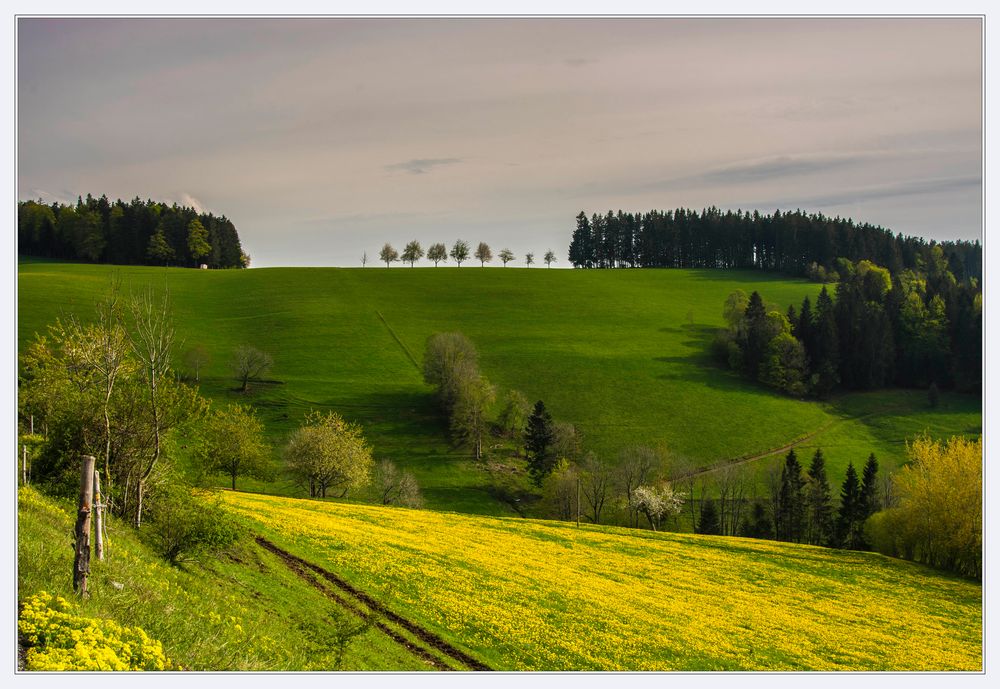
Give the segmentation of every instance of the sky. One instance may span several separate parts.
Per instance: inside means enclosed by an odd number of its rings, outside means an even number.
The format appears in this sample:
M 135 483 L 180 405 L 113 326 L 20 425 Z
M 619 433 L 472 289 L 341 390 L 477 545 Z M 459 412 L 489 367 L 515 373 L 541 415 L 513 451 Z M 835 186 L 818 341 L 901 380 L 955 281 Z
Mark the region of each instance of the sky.
M 255 266 L 360 265 L 363 252 L 374 261 L 383 243 L 480 241 L 522 256 L 553 249 L 562 268 L 577 213 L 716 206 L 723 209 L 802 210 L 846 217 L 937 240 L 982 238 L 982 39 L 979 19 L 688 19 L 21 19 L 17 26 L 18 198 L 68 202 L 87 194 L 174 201 L 231 218 Z

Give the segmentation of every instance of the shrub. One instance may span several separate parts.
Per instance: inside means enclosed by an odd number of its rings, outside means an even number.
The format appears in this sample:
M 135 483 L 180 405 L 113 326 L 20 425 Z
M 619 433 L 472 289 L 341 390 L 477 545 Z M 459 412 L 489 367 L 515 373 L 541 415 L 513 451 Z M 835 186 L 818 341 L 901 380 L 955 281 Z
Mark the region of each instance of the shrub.
M 151 500 L 146 527 L 142 532 L 143 538 L 159 554 L 173 564 L 196 558 L 199 553 L 216 552 L 233 544 L 240 537 L 240 528 L 234 521 L 218 504 L 208 501 L 207 495 L 193 491 L 186 486 L 172 485 L 158 491 Z
M 27 599 L 22 606 L 18 622 L 19 634 L 28 648 L 25 661 L 27 670 L 44 671 L 124 671 L 173 669 L 173 664 L 164 656 L 161 643 L 150 638 L 140 627 L 124 627 L 111 620 L 82 617 L 74 614 L 74 606 L 64 599 L 42 591 Z

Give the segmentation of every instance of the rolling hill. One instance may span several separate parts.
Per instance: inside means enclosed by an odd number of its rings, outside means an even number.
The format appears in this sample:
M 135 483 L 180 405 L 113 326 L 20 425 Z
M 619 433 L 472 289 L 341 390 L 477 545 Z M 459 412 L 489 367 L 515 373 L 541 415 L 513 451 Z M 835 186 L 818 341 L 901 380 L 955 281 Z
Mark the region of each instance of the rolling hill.
M 783 309 L 820 290 L 817 284 L 748 271 L 676 270 L 575 271 L 538 269 L 422 268 L 367 269 L 303 268 L 220 271 L 21 262 L 18 274 L 18 342 L 21 347 L 62 313 L 75 312 L 85 318 L 116 273 L 127 289 L 148 285 L 170 288 L 182 348 L 202 344 L 212 357 L 201 378 L 201 392 L 216 400 L 250 400 L 262 415 L 272 441 L 278 446 L 310 409 L 332 409 L 363 425 L 378 457 L 388 457 L 417 474 L 429 507 L 498 515 L 512 510 L 491 495 L 491 472 L 448 442 L 446 427 L 418 370 L 426 338 L 434 332 L 457 330 L 469 336 L 479 350 L 482 372 L 502 389 L 520 389 L 530 400 L 543 399 L 555 418 L 578 425 L 586 447 L 610 462 L 624 446 L 640 444 L 666 448 L 678 460 L 697 467 L 762 454 L 800 440 L 804 452 L 823 446 L 832 480 L 838 482 L 849 460 L 859 465 L 873 450 L 885 467 L 903 461 L 905 439 L 925 430 L 936 436 L 980 432 L 980 399 L 946 393 L 938 409 L 930 409 L 921 391 L 884 391 L 843 396 L 828 402 L 799 401 L 758 386 L 714 364 L 707 350 L 713 331 L 722 324 L 722 302 L 733 289 L 756 290 Z M 267 382 L 256 385 L 247 397 L 237 392 L 227 364 L 234 346 L 249 343 L 272 354 L 276 362 Z M 244 487 L 294 495 L 292 485 L 245 483 Z M 774 456 L 753 463 L 763 471 L 780 459 Z

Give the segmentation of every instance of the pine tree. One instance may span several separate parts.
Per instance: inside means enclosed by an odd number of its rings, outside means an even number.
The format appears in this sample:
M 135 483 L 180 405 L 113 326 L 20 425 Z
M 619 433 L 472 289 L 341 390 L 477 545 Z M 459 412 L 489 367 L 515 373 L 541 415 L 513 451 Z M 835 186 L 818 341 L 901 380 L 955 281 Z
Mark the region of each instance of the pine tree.
M 817 306 L 814 324 L 812 352 L 807 346 L 807 355 L 812 358 L 813 388 L 816 394 L 823 396 L 830 392 L 840 381 L 839 370 L 840 361 L 839 348 L 839 337 L 834 304 L 824 284 L 817 301 Z
M 201 259 L 209 255 L 211 251 L 211 246 L 209 242 L 209 234 L 201 222 L 196 218 L 189 223 L 188 228 L 188 250 L 192 258 L 196 265 L 200 263 Z
M 798 318 L 793 329 L 793 333 L 796 338 L 800 340 L 805 348 L 807 356 L 810 362 L 814 362 L 816 354 L 815 330 L 814 319 L 810 300 L 807 295 L 802 303 Z
M 754 290 L 747 305 L 743 321 L 744 327 L 742 346 L 743 360 L 745 371 L 755 380 L 758 376 L 758 369 L 764 358 L 766 349 L 769 342 L 766 309 L 759 293 Z
M 830 488 L 827 477 L 824 458 L 821 449 L 817 448 L 812 460 L 808 473 L 809 481 L 806 491 L 807 515 L 808 526 L 806 539 L 808 543 L 816 545 L 825 545 L 829 543 L 833 535 L 833 513 L 831 502 Z
M 151 236 L 147 251 L 147 257 L 160 263 L 166 264 L 175 257 L 175 253 L 172 247 L 168 243 L 161 227 Z
M 805 514 L 804 484 L 801 472 L 801 466 L 797 459 L 794 449 L 788 452 L 782 472 L 778 499 L 776 519 L 777 535 L 778 540 L 798 542 L 802 538 Z
M 878 511 L 880 507 L 877 486 L 878 463 L 874 454 L 875 453 L 871 453 L 863 469 L 860 496 L 861 513 L 862 519 L 866 519 L 873 514 Z
M 550 450 L 554 440 L 554 427 L 551 415 L 547 411 L 543 403 L 540 399 L 536 403 L 528 420 L 525 436 L 525 447 L 528 458 L 528 464 L 529 472 L 536 484 L 540 486 L 545 477 L 550 473 L 554 464 L 555 458 Z
M 762 501 L 758 500 L 754 502 L 750 516 L 744 518 L 739 530 L 739 535 L 742 537 L 764 539 L 770 539 L 774 537 L 773 528 L 773 524 L 765 506 Z
M 699 519 L 696 528 L 696 533 L 702 534 L 717 535 L 721 534 L 721 528 L 718 513 L 713 499 L 702 499 Z
M 861 490 L 857 473 L 852 463 L 849 464 L 841 490 L 841 503 L 838 513 L 836 529 L 837 533 L 837 542 L 840 547 L 851 549 L 859 549 L 862 544 L 861 526 L 863 522 L 861 500 Z

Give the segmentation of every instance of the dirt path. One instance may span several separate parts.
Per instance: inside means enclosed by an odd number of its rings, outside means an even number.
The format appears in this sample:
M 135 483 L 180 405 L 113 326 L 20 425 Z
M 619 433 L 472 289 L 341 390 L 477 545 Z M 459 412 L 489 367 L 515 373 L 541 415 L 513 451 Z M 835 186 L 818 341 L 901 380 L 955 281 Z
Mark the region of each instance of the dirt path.
M 356 588 L 335 574 L 286 551 L 263 537 L 257 536 L 256 540 L 259 545 L 277 556 L 296 574 L 315 587 L 319 588 L 344 607 L 359 613 L 357 606 L 349 603 L 340 596 L 326 590 L 308 574 L 311 572 L 332 584 L 350 597 L 354 602 L 394 623 L 440 653 L 464 665 L 471 670 L 488 671 L 493 670 L 484 663 L 453 646 L 439 636 L 390 610 L 368 594 Z M 432 664 L 436 669 L 445 670 L 451 669 L 423 647 L 413 643 L 390 628 L 384 622 L 376 621 L 375 626 L 422 659 Z
M 783 453 L 793 448 L 806 443 L 818 435 L 824 432 L 837 423 L 846 419 L 832 419 L 812 432 L 782 446 L 754 454 L 731 459 L 722 460 L 711 465 L 687 472 L 672 478 L 672 481 L 680 481 L 712 473 L 728 467 L 737 466 L 755 461 L 778 454 Z M 864 417 L 854 417 L 859 419 Z

